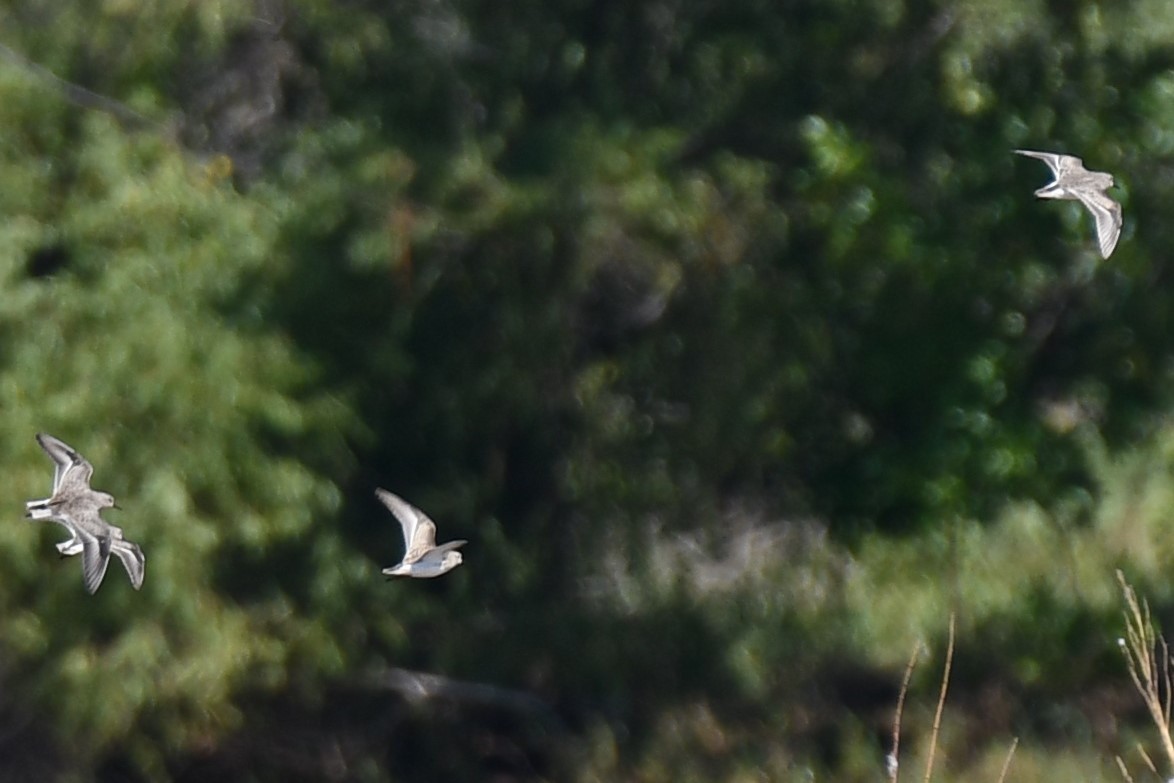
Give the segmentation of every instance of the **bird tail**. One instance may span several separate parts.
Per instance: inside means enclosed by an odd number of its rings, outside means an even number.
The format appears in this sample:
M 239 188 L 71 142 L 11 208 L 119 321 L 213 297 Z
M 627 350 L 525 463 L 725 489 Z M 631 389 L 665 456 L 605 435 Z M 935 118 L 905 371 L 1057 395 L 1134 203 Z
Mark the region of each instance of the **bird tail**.
M 50 504 L 50 499 L 28 501 L 26 504 L 26 518 L 37 520 L 51 518 L 55 515 Z

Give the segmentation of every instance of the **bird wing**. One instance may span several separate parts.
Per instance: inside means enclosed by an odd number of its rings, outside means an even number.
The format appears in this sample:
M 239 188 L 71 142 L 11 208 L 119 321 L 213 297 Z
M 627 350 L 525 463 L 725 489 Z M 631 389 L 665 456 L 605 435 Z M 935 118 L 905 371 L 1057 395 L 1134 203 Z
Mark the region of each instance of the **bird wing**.
M 434 523 L 423 513 L 415 510 L 419 518 L 415 528 L 411 545 L 404 557 L 403 562 L 409 564 L 417 562 L 427 554 L 435 549 L 435 540 L 436 528 Z
M 430 550 L 437 555 L 443 555 L 445 552 L 456 549 L 465 544 L 468 543 L 467 540 L 454 540 L 437 546 Z
M 406 549 L 410 549 L 417 521 L 416 509 L 396 495 L 384 489 L 378 488 L 374 491 L 377 497 L 393 514 L 399 522 L 401 526 Z
M 381 489 L 376 489 L 376 494 L 379 499 L 396 517 L 400 523 L 403 531 L 406 553 L 403 563 L 415 562 L 425 552 L 435 546 L 435 525 L 430 518 L 421 511 L 391 492 Z
M 66 475 L 76 469 L 79 473 L 79 477 L 83 483 L 88 484 L 93 470 L 92 465 L 74 449 L 59 439 L 45 433 L 37 433 L 36 438 L 41 447 L 55 463 L 55 469 L 53 487 L 53 493 L 56 493 Z
M 82 542 L 83 568 L 83 578 L 85 587 L 89 593 L 94 594 L 102 583 L 109 563 L 111 548 L 111 540 L 109 536 L 97 538 L 87 531 L 77 529 L 77 533 Z
M 135 543 L 123 540 L 116 540 L 111 543 L 111 550 L 121 561 L 130 578 L 133 587 L 138 591 L 141 587 L 143 582 L 145 569 L 145 557 L 140 547 Z
M 1039 159 L 1047 164 L 1058 180 L 1066 172 L 1083 169 L 1082 159 L 1073 156 L 1046 152 L 1027 150 L 1013 150 L 1018 154 Z
M 50 517 L 45 521 L 52 521 L 64 527 L 70 533 L 71 538 L 58 544 L 59 551 L 64 555 L 77 554 L 81 549 L 81 538 L 75 526 L 71 520 L 59 517 Z M 69 544 L 63 551 L 60 546 Z
M 1080 201 L 1090 212 L 1094 217 L 1100 250 L 1103 258 L 1107 259 L 1113 251 L 1119 239 L 1123 221 L 1121 205 L 1103 193 L 1097 192 L 1081 192 L 1077 194 Z

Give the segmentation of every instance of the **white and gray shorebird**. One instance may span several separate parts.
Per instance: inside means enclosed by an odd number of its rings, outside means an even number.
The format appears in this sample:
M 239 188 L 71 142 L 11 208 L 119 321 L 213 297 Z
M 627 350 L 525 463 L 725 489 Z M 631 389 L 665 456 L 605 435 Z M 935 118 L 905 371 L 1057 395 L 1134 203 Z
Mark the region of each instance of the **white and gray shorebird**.
M 1122 209 L 1120 204 L 1105 194 L 1105 190 L 1114 186 L 1114 179 L 1110 174 L 1085 170 L 1082 159 L 1072 156 L 1054 153 L 1026 150 L 1014 150 L 1018 154 L 1043 160 L 1051 169 L 1056 180 L 1035 191 L 1036 196 L 1042 198 L 1077 200 L 1094 216 L 1100 252 L 1106 260 L 1113 251 L 1120 236 L 1122 225 Z
M 462 563 L 462 555 L 456 549 L 468 542 L 464 540 L 451 541 L 437 546 L 435 542 L 436 526 L 428 516 L 396 495 L 383 489 L 376 489 L 375 493 L 378 498 L 395 516 L 401 525 L 405 541 L 406 552 L 400 564 L 381 570 L 384 575 L 423 578 L 436 577 L 449 571 Z
M 26 502 L 26 517 L 35 520 L 47 520 L 59 523 L 70 532 L 71 538 L 55 545 L 63 557 L 82 554 L 84 584 L 89 593 L 95 593 L 103 581 L 112 552 L 121 560 L 135 589 L 140 589 L 144 579 L 145 559 L 140 546 L 125 539 L 121 529 L 106 522 L 100 516 L 101 509 L 116 507 L 114 499 L 110 494 L 92 489 L 89 484 L 93 470 L 92 464 L 64 442 L 48 434 L 36 434 L 37 441 L 55 464 L 52 497 Z

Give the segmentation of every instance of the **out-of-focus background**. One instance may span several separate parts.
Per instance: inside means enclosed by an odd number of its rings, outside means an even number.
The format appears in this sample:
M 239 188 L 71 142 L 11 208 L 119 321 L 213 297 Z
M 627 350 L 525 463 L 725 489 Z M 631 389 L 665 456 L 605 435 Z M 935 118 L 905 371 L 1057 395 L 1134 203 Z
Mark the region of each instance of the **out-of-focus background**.
M 1169 773 L 1116 641 L 1123 631 L 1119 568 L 1164 620 L 1174 608 L 1174 219 L 1174 7 L 1172 3 L 878 0 L 522 2 L 42 2 L 0 4 L 0 507 L 0 779 L 7 781 L 881 781 L 903 669 L 918 648 L 901 731 L 902 778 L 915 780 L 936 745 L 935 781 L 995 781 L 1013 740 L 1020 740 L 1008 781 L 1121 781 L 1115 755 L 1144 780 L 1139 744 Z M 79 561 L 57 557 L 58 527 L 24 522 L 22 502 L 48 494 L 52 466 L 33 438 L 41 430 L 65 439 L 95 463 L 94 487 L 113 492 L 123 509 L 106 514 L 147 552 L 146 585 L 135 593 L 116 562 L 95 597 L 84 592 Z M 1051 173 L 1013 148 L 1070 152 L 1116 177 L 1126 225 L 1113 258 L 1100 261 L 1090 218 L 1077 203 L 1036 200 Z M 403 555 L 399 527 L 372 494 L 377 485 L 398 492 L 437 519 L 441 539 L 468 538 L 464 565 L 440 579 L 384 581 L 379 572 Z M 941 736 L 930 739 L 951 613 L 958 628 Z

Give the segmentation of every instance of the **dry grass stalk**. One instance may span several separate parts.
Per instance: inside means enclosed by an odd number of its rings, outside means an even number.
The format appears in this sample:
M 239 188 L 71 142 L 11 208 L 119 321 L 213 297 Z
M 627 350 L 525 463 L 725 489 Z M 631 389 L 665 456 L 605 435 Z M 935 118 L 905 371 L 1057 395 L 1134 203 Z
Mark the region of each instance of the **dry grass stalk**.
M 1154 776 L 1160 779 L 1161 777 L 1156 766 L 1142 745 L 1138 742 L 1137 747 L 1138 756 L 1139 755 L 1145 763 L 1146 767 L 1152 772 Z
M 929 753 L 923 783 L 931 783 L 934 761 L 951 672 L 955 641 L 956 616 L 951 613 L 949 624 L 948 644 L 940 691 L 931 733 Z M 902 714 L 912 675 L 919 658 L 923 645 L 918 643 L 914 649 L 904 673 L 895 711 L 892 740 L 892 749 L 885 759 L 889 783 L 897 783 L 899 772 L 899 750 Z M 1015 738 L 1012 742 L 996 783 L 1004 783 L 1013 757 L 1020 739 Z
M 1134 781 L 1121 757 L 1118 754 L 1115 758 L 1120 771 L 1126 783 L 1134 783 Z
M 1174 770 L 1174 740 L 1171 736 L 1171 660 L 1166 640 L 1155 632 L 1147 602 L 1140 600 L 1119 569 L 1117 575 L 1126 604 L 1125 619 L 1125 636 L 1117 641 L 1126 661 L 1128 672 L 1158 731 L 1170 768 Z
M 1019 741 L 1018 737 L 1014 738 L 1010 747 L 997 781 L 997 783 L 1004 783 L 1013 757 Z
M 913 652 L 905 669 L 896 707 L 894 719 L 892 745 L 890 753 L 886 758 L 886 765 L 890 783 L 897 783 L 899 772 L 899 752 L 901 721 L 904 703 L 908 690 L 912 674 L 923 646 L 919 641 L 915 646 Z
M 949 624 L 948 646 L 939 697 L 932 726 L 930 746 L 923 783 L 930 783 L 931 779 L 943 711 L 947 693 L 954 649 L 955 633 L 955 615 L 951 612 Z

